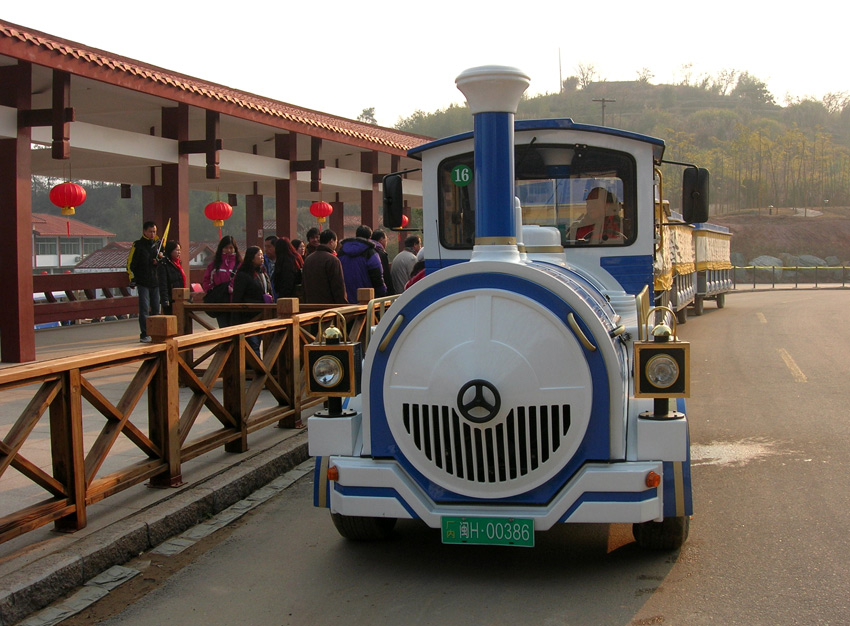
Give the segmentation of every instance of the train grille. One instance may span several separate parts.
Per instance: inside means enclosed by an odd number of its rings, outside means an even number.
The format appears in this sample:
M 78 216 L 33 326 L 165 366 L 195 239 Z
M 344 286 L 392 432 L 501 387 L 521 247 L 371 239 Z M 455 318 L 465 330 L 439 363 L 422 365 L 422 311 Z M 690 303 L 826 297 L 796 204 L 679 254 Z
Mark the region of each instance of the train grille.
M 414 445 L 429 461 L 449 475 L 474 483 L 502 483 L 529 475 L 545 463 L 564 444 L 570 425 L 570 405 L 531 406 L 512 409 L 505 418 L 495 423 L 473 424 L 464 419 L 452 408 L 445 406 L 411 404 L 405 403 L 403 407 L 403 424 Z

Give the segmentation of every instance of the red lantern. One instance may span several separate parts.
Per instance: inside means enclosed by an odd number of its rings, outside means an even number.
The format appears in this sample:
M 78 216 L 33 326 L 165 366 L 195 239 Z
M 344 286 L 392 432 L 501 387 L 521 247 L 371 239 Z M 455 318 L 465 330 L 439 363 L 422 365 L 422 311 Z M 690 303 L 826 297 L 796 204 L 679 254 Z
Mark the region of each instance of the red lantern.
M 62 215 L 70 216 L 75 214 L 75 208 L 83 203 L 86 198 L 86 192 L 84 188 L 74 183 L 68 182 L 64 182 L 53 187 L 49 193 L 49 198 L 52 203 L 61 209 Z M 70 222 L 66 220 L 67 231 L 69 237 L 70 235 Z
M 402 215 L 401 222 L 401 227 L 404 228 L 408 225 L 409 221 L 409 219 L 407 215 Z
M 221 239 L 221 228 L 226 220 L 231 216 L 233 209 L 229 203 L 222 201 L 217 201 L 208 204 L 205 208 L 204 213 L 207 218 L 213 221 L 213 224 L 219 228 L 219 239 Z
M 333 206 L 325 201 L 312 202 L 309 210 L 312 215 L 316 217 L 320 225 L 325 222 L 327 217 L 333 213 Z

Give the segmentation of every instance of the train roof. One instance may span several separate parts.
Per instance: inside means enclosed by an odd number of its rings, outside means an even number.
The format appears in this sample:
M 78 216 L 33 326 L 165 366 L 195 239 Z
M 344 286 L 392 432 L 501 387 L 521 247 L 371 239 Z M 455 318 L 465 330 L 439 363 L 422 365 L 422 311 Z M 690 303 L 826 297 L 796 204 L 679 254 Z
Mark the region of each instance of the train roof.
M 628 131 L 601 126 L 577 123 L 570 118 L 561 118 L 557 119 L 529 120 L 515 120 L 515 132 L 558 129 L 564 129 L 604 134 L 647 143 L 653 145 L 653 155 L 656 162 L 661 160 L 665 147 L 665 142 L 661 139 Z M 473 131 L 466 132 L 440 139 L 412 148 L 408 153 L 409 157 L 419 158 L 422 152 L 441 146 L 473 138 Z

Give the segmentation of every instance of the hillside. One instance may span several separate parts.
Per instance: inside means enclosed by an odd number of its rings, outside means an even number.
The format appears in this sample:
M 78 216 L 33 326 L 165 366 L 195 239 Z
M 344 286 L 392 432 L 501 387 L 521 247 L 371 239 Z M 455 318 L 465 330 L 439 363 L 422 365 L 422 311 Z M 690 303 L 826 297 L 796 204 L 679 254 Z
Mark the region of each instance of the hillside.
M 778 257 L 782 252 L 794 255 L 810 254 L 824 259 L 829 256 L 835 256 L 843 262 L 850 262 L 850 217 L 841 215 L 839 211 L 810 217 L 783 215 L 776 216 L 745 214 L 711 217 L 711 222 L 728 227 L 733 233 L 731 248 L 733 253 L 741 253 L 747 262 L 760 255 L 765 254 Z

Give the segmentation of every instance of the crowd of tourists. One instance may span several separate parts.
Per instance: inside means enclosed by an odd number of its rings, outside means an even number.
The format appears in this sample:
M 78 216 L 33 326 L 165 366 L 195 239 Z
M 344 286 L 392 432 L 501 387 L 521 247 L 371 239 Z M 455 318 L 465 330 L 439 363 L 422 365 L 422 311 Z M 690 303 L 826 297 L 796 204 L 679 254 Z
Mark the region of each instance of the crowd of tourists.
M 204 275 L 201 285 L 206 303 L 271 303 L 280 298 L 297 298 L 305 303 L 335 305 L 358 304 L 358 288 L 372 288 L 376 297 L 399 294 L 424 276 L 424 251 L 419 235 L 409 235 L 404 242 L 404 247 L 391 262 L 387 250 L 387 233 L 361 224 L 353 237 L 340 241 L 332 230 L 308 229 L 304 241 L 271 235 L 265 238 L 263 247 L 249 246 L 242 255 L 232 235 L 222 237 Z M 127 265 L 131 286 L 138 287 L 140 342 L 148 343 L 147 319 L 149 315 L 172 313 L 171 290 L 190 286 L 187 275 L 182 265 L 180 245 L 172 240 L 162 246 L 156 236 L 156 225 L 147 221 L 143 226 L 143 236 L 133 244 Z M 241 323 L 253 314 L 213 313 L 220 327 Z

